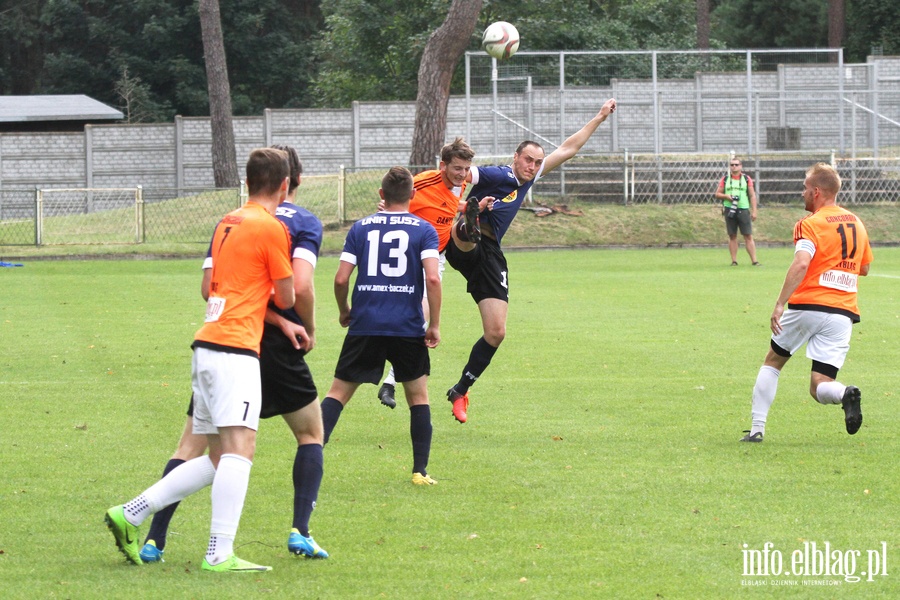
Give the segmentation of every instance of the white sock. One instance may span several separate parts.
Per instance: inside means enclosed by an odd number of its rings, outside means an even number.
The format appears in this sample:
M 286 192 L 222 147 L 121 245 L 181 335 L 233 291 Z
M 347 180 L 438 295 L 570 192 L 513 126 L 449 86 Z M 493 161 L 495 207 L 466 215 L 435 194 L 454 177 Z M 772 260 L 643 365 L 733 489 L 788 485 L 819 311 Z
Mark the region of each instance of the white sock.
M 384 380 L 383 383 L 388 385 L 395 386 L 396 382 L 394 376 L 394 371 L 393 367 L 391 367 L 387 376 Z
M 751 417 L 752 419 L 751 436 L 758 432 L 764 433 L 767 416 L 776 394 L 780 371 L 773 367 L 763 365 L 760 369 L 753 389 Z
M 233 544 L 237 531 L 248 486 L 252 462 L 246 458 L 235 454 L 224 454 L 220 459 L 211 490 L 212 514 L 209 545 L 206 557 L 209 564 L 213 565 L 218 564 L 228 558 L 233 552 Z
M 140 526 L 153 512 L 147 499 L 144 493 L 137 497 L 127 503 L 123 506 L 124 519 L 134 526 Z
M 158 511 L 212 484 L 216 471 L 211 461 L 206 454 L 181 464 L 144 492 L 153 513 Z
M 847 386 L 835 381 L 823 382 L 818 385 L 816 389 L 816 398 L 819 403 L 824 404 L 841 404 L 842 398 Z
M 138 526 L 151 515 L 176 502 L 211 484 L 216 471 L 208 457 L 205 455 L 186 462 L 174 469 L 163 478 L 147 489 L 144 493 L 125 505 L 124 509 L 126 519 L 133 525 Z

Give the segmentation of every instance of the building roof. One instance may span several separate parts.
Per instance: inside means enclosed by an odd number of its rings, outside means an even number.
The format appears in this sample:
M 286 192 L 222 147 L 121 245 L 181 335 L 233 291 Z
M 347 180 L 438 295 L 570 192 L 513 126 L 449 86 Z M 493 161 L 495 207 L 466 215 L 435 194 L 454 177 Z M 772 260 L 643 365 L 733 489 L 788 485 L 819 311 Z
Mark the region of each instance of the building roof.
M 0 122 L 24 122 L 120 120 L 125 117 L 122 112 L 85 95 L 35 95 L 31 96 L 0 96 Z

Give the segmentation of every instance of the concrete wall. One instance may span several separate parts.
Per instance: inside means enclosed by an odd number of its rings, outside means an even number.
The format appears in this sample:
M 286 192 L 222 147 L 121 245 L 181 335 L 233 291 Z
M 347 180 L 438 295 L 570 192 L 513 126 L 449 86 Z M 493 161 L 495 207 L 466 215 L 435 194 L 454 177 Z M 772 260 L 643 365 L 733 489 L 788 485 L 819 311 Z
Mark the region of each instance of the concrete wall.
M 463 96 L 449 99 L 447 139 L 464 134 L 481 156 L 508 157 L 521 139 L 537 139 L 550 151 L 592 117 L 605 99 L 615 95 L 623 109 L 586 144 L 585 152 L 706 152 L 711 153 L 765 151 L 768 128 L 800 128 L 802 149 L 846 148 L 851 141 L 859 147 L 900 145 L 900 57 L 876 57 L 864 65 L 847 66 L 841 83 L 835 75 L 836 65 L 780 65 L 777 72 L 753 73 L 749 97 L 745 72 L 697 73 L 693 79 L 656 81 L 656 96 L 650 79 L 612 80 L 608 87 L 537 88 L 531 91 L 499 95 L 496 113 L 492 96 L 473 96 L 468 106 Z M 213 187 L 210 119 L 177 117 L 172 124 L 88 125 L 82 133 L 0 133 L 0 190 L 46 187 L 135 187 L 158 190 Z M 408 163 L 416 109 L 413 102 L 358 102 L 348 109 L 266 110 L 262 116 L 235 118 L 234 125 L 239 166 L 252 148 L 278 143 L 295 145 L 301 152 L 306 174 L 334 174 L 341 166 L 366 168 Z M 864 109 L 870 106 L 891 119 L 877 119 Z M 839 100 L 839 82 L 846 100 Z

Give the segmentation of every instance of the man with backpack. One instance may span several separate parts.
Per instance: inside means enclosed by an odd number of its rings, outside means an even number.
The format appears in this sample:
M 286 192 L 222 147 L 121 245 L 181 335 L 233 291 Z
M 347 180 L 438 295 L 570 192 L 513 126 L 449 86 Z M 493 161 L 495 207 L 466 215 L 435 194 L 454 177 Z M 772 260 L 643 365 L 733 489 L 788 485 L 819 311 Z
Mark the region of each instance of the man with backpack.
M 742 172 L 742 164 L 740 158 L 734 157 L 730 161 L 730 171 L 728 175 L 723 176 L 718 185 L 715 197 L 723 201 L 723 209 L 729 241 L 729 249 L 733 267 L 738 265 L 737 259 L 738 243 L 737 235 L 738 229 L 744 237 L 746 249 L 749 255 L 753 266 L 761 266 L 757 260 L 755 244 L 752 235 L 752 223 L 757 217 L 757 198 L 752 178 Z

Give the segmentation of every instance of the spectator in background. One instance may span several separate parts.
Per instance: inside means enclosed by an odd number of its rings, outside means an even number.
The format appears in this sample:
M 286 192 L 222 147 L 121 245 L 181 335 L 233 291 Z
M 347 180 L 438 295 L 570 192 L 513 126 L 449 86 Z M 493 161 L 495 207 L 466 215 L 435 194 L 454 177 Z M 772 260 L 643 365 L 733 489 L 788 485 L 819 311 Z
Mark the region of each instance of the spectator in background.
M 734 156 L 730 161 L 730 172 L 720 180 L 715 197 L 723 201 L 723 210 L 729 242 L 729 249 L 733 267 L 738 265 L 737 259 L 738 243 L 737 235 L 738 229 L 744 237 L 746 249 L 749 255 L 753 266 L 761 266 L 757 260 L 755 243 L 752 236 L 752 223 L 757 217 L 757 198 L 752 178 L 742 172 L 742 161 Z

